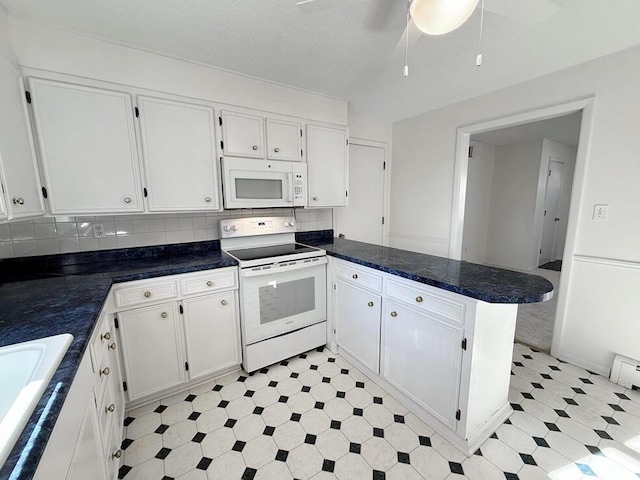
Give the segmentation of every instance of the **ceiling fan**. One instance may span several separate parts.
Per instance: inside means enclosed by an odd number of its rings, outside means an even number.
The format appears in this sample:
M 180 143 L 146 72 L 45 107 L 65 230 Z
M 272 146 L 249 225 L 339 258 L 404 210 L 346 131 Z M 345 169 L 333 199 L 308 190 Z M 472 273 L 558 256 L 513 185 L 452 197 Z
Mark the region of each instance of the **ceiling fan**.
M 408 5 L 407 24 L 394 52 L 394 58 L 399 57 L 403 52 L 405 57 L 404 76 L 408 76 L 408 68 L 406 60 L 409 51 L 418 41 L 422 34 L 439 35 L 451 32 L 466 22 L 481 3 L 482 15 L 486 11 L 499 15 L 512 21 L 532 27 L 541 24 L 551 17 L 561 7 L 552 0 L 409 0 L 407 4 L 401 0 L 397 0 L 397 6 Z M 376 1 L 383 2 L 388 6 L 389 0 L 296 0 L 296 4 L 302 12 L 308 14 L 349 5 Z M 482 57 L 480 52 L 476 60 L 476 65 L 481 65 Z M 482 37 L 482 19 L 481 21 L 480 46 Z

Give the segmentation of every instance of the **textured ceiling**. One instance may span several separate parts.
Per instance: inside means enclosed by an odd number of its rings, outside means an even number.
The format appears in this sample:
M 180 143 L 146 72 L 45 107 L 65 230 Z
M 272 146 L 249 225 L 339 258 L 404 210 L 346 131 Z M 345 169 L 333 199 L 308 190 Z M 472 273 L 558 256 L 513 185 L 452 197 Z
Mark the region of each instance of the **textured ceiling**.
M 484 65 L 475 68 L 479 11 L 457 31 L 438 37 L 422 36 L 410 52 L 410 78 L 401 78 L 403 58 L 394 58 L 393 52 L 404 29 L 406 2 L 402 0 L 343 1 L 338 7 L 305 14 L 290 0 L 0 0 L 9 12 L 35 21 L 233 70 L 349 100 L 353 113 L 400 119 L 523 81 L 623 49 L 640 44 L 640 0 L 552 0 L 562 7 L 548 20 L 537 26 L 523 25 L 491 13 L 485 14 Z M 520 0 L 524 6 L 539 0 Z

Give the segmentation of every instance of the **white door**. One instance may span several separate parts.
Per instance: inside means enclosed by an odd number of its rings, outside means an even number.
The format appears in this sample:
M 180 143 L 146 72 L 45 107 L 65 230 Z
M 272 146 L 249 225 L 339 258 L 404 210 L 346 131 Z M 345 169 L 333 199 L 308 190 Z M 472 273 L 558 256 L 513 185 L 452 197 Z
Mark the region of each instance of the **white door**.
M 237 309 L 237 299 L 235 290 L 222 293 L 187 299 L 183 300 L 186 347 L 190 379 L 194 379 L 241 363 L 239 321 Z
M 215 142 L 215 129 L 214 110 L 209 107 L 140 96 L 138 101 L 147 190 L 149 211 L 159 212 L 187 210 L 220 210 L 219 184 Z
M 93 395 L 90 400 L 85 409 L 82 423 L 76 445 L 74 450 L 66 480 L 85 480 L 89 479 L 102 480 L 107 478 L 104 469 L 104 462 L 102 454 L 102 445 Z
M 221 111 L 222 122 L 223 150 L 225 156 L 236 156 L 254 158 L 264 158 L 264 121 L 262 117 L 235 112 Z
M 379 245 L 383 244 L 384 183 L 385 153 L 383 148 L 370 146 L 358 145 L 352 143 L 349 148 L 349 176 L 350 180 L 349 197 L 349 203 L 347 207 L 339 208 L 335 210 L 338 234 L 343 234 L 347 239 Z
M 558 217 L 559 203 L 562 191 L 565 164 L 561 161 L 551 158 L 550 161 L 547 179 L 544 207 L 543 230 L 538 265 L 542 265 L 553 260 L 553 249 L 555 241 L 557 226 L 560 220 Z
M 463 329 L 424 314 L 420 314 L 388 300 L 384 309 L 382 325 L 382 357 L 381 374 L 387 380 L 421 405 L 445 424 L 454 429 L 456 424 L 455 415 L 458 405 L 462 355 L 461 343 L 463 336 Z
M 184 381 L 185 366 L 180 346 L 182 342 L 181 332 L 177 303 L 168 303 L 150 307 L 146 307 L 124 312 L 118 314 L 125 372 L 130 400 L 145 396 L 174 386 Z
M 51 214 L 84 214 L 141 212 L 143 208 L 131 97 L 125 93 L 39 79 L 29 79 L 33 112 L 44 177 Z
M 380 324 L 381 304 L 381 295 L 374 294 L 338 279 L 336 283 L 336 341 L 339 346 L 374 372 L 379 373 Z
M 267 158 L 276 160 L 299 161 L 302 159 L 301 143 L 302 132 L 300 123 L 271 119 L 266 119 L 267 143 Z
M 348 186 L 348 163 L 347 132 L 343 130 L 311 125 L 307 125 L 307 140 L 308 186 L 308 199 L 309 207 L 323 207 L 346 206 L 348 202 L 347 194 Z
M 0 178 L 3 182 L 7 203 L 4 210 L 7 215 L 12 218 L 24 218 L 44 215 L 44 207 L 40 181 L 35 155 L 31 130 L 25 103 L 25 90 L 19 70 L 4 59 L 0 57 L 0 168 L 4 174 L 0 173 Z M 0 200 L 0 211 L 3 209 Z

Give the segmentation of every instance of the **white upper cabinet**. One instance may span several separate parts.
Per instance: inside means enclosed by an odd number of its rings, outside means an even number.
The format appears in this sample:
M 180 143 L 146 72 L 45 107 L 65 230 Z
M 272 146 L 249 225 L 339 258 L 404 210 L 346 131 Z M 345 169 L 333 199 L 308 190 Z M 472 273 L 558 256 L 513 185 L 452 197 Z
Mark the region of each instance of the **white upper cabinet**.
M 262 117 L 258 116 L 245 114 L 237 112 L 221 111 L 221 118 L 222 120 L 223 152 L 225 156 L 234 156 L 254 158 L 265 158 L 264 139 L 264 121 Z
M 297 122 L 279 120 L 267 118 L 266 121 L 267 143 L 267 155 L 268 159 L 276 160 L 297 161 L 302 161 L 302 151 L 301 147 L 302 133 L 301 124 Z
M 0 218 L 19 219 L 44 215 L 44 208 L 41 187 L 25 102 L 25 92 L 19 72 L 7 59 L 0 57 L 0 179 L 2 183 L 6 206 L 0 198 Z
M 155 212 L 197 210 L 220 210 L 221 206 L 215 140 L 215 123 L 214 110 L 209 107 L 142 96 L 138 96 L 138 104 L 144 166 L 148 199 L 148 211 Z
M 328 207 L 347 206 L 348 174 L 348 146 L 346 130 L 313 125 L 307 125 L 306 130 L 307 147 L 306 151 L 308 167 L 308 195 L 309 207 Z
M 29 82 L 35 126 L 45 187 L 47 191 L 51 214 L 91 214 L 141 212 L 143 208 L 142 193 L 133 118 L 133 109 L 130 95 L 126 93 L 54 81 L 32 78 Z

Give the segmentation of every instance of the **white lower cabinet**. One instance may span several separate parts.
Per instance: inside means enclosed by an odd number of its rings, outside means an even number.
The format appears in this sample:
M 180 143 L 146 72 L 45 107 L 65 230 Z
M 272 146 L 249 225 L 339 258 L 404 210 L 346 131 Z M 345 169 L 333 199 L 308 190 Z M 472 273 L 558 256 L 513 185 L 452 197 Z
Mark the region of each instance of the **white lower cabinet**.
M 158 398 L 189 385 L 231 370 L 241 365 L 239 321 L 237 267 L 219 269 L 120 284 L 114 287 L 114 302 L 122 347 L 122 361 L 128 401 L 135 405 Z M 122 310 L 120 298 L 136 298 L 137 308 Z M 167 301 L 154 293 L 171 291 L 175 299 Z
M 336 341 L 339 346 L 377 374 L 379 370 L 381 296 L 339 278 L 336 281 L 336 295 L 335 299 L 336 317 Z
M 79 436 L 76 443 L 71 463 L 67 477 L 67 480 L 85 480 L 90 479 L 101 480 L 115 477 L 107 477 L 104 469 L 102 449 L 99 424 L 96 415 L 95 405 L 89 403 L 85 410 Z
M 382 324 L 382 355 L 381 376 L 422 406 L 441 421 L 452 428 L 456 428 L 456 414 L 458 404 L 462 357 L 463 351 L 461 347 L 464 331 L 460 326 L 455 326 L 423 313 L 416 312 L 399 303 L 388 300 L 385 306 Z

